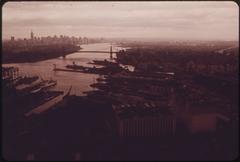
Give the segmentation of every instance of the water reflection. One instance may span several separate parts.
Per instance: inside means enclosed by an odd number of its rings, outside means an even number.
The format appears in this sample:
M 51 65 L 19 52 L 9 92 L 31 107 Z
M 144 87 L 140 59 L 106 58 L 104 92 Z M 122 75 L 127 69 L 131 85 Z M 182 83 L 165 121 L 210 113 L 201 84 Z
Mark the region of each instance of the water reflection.
M 72 64 L 73 61 L 79 65 L 91 67 L 94 65 L 87 64 L 93 60 L 102 60 L 111 58 L 109 53 L 86 53 L 76 52 L 68 55 L 64 58 L 61 57 L 53 59 L 31 63 L 4 64 L 3 66 L 14 66 L 19 68 L 20 74 L 30 76 L 37 75 L 44 79 L 50 79 L 57 80 L 57 85 L 51 89 L 67 91 L 71 85 L 72 87 L 71 94 L 80 95 L 86 95 L 82 92 L 93 90 L 93 88 L 89 86 L 97 81 L 96 80 L 100 75 L 93 74 L 79 73 L 69 72 L 57 71 L 53 71 L 54 64 L 60 68 L 64 68 L 68 64 Z M 109 51 L 111 44 L 109 43 L 99 43 L 96 44 L 81 45 L 81 50 L 104 51 Z M 121 48 L 112 45 L 114 51 Z

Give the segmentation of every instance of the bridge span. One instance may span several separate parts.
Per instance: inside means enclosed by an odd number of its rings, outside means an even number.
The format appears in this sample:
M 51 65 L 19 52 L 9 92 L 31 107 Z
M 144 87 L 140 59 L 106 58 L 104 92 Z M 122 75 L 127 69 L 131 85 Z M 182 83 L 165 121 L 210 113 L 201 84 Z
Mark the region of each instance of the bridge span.
M 117 53 L 117 51 L 80 51 L 82 50 L 78 51 L 78 52 L 83 53 Z
M 113 55 L 111 54 L 116 53 L 119 51 L 114 51 L 112 50 L 112 46 L 110 46 L 110 50 L 108 51 L 101 51 L 87 50 L 82 51 L 80 50 L 76 52 L 83 53 L 109 53 L 110 55 L 110 59 L 113 59 Z M 64 57 L 65 59 L 66 54 L 62 56 Z

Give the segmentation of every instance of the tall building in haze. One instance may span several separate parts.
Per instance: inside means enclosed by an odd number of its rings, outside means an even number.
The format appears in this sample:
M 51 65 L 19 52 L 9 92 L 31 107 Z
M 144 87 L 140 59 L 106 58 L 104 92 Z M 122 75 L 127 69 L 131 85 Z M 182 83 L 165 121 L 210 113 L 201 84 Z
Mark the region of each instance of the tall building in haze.
M 31 30 L 31 38 L 33 41 L 34 37 L 34 34 Z

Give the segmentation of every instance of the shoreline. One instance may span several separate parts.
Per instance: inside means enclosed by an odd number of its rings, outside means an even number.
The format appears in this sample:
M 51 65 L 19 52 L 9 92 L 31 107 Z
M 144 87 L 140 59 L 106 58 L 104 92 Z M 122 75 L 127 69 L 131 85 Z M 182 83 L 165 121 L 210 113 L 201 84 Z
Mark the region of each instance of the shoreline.
M 26 63 L 35 63 L 41 61 L 43 61 L 56 58 L 61 57 L 63 55 L 67 56 L 68 55 L 73 54 L 71 53 L 77 52 L 83 49 L 80 45 L 87 45 L 102 44 L 100 43 L 90 43 L 86 44 L 80 44 L 76 45 L 76 47 L 80 47 L 76 50 L 71 51 L 64 53 L 58 52 L 54 53 L 54 56 L 51 56 L 43 58 L 32 58 L 29 60 L 18 60 L 18 58 L 15 58 L 11 60 L 9 59 L 4 61 L 3 55 L 2 54 L 2 59 L 1 63 L 4 64 L 11 64 Z M 124 47 L 119 44 L 117 46 L 118 47 Z
M 39 50 L 27 51 L 22 53 L 14 54 L 17 57 L 13 58 L 4 58 L 4 55 L 2 55 L 2 59 L 1 63 L 4 64 L 24 63 L 35 63 L 35 62 L 47 60 L 60 57 L 64 55 L 65 56 L 73 53 L 78 51 L 82 49 L 80 46 L 74 46 L 70 49 L 53 49 L 56 51 L 52 51 L 51 55 L 46 54 L 48 53 L 43 53 Z M 36 55 L 37 53 L 40 54 L 41 56 L 38 55 L 36 58 Z M 20 56 L 21 54 L 21 58 Z M 25 56 L 22 56 L 23 55 Z

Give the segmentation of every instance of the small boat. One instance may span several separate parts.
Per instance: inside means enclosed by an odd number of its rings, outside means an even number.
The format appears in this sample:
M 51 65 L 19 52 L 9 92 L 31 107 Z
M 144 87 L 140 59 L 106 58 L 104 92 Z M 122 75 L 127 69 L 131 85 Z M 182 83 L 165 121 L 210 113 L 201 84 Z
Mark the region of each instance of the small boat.
M 117 64 L 117 63 L 109 61 L 105 59 L 106 60 L 92 60 L 94 61 L 89 63 L 91 64 L 102 65 L 113 65 Z
M 46 79 L 45 81 L 43 81 L 41 86 L 36 89 L 32 90 L 31 93 L 37 93 L 43 91 L 41 90 L 45 90 L 56 85 L 57 83 L 57 81 L 51 80 L 47 81 Z
M 100 77 L 96 79 L 97 81 L 101 82 L 102 81 L 106 81 L 106 78 L 102 77 Z
M 66 65 L 66 68 L 75 69 L 81 70 L 85 70 L 86 68 L 85 67 L 80 65 L 76 65 L 74 61 L 72 65 Z
M 36 87 L 40 86 L 42 82 L 40 81 L 42 80 L 37 80 L 31 83 L 32 84 L 28 84 L 26 85 L 27 84 L 22 84 L 15 87 L 17 91 L 18 90 L 21 91 L 26 91 L 31 90 Z
M 38 89 L 33 90 L 29 93 L 33 93 L 32 94 L 40 92 L 42 88 L 38 88 Z
M 49 80 L 45 85 L 41 87 L 41 91 L 42 90 L 55 86 L 57 83 L 57 81 L 51 80 Z

